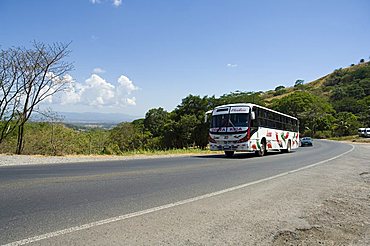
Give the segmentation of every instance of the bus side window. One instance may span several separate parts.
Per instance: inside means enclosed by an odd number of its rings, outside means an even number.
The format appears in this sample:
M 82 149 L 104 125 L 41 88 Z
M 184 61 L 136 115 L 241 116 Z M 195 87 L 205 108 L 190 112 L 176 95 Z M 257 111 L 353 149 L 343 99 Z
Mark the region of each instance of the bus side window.
M 277 115 L 277 125 L 278 129 L 282 129 L 282 120 L 281 122 L 282 116 L 278 114 Z
M 284 115 L 283 117 L 283 121 L 282 119 L 283 123 L 283 129 L 284 131 L 288 130 L 287 124 L 286 120 L 287 122 L 287 119 Z
M 258 116 L 257 111 L 254 111 L 255 117 L 255 119 L 254 120 L 250 118 L 250 126 L 253 127 L 257 127 L 258 125 Z
M 299 128 L 298 120 L 294 120 L 294 130 L 298 132 Z
M 288 131 L 292 131 L 293 129 L 293 124 L 291 123 L 293 123 L 291 118 L 288 118 Z

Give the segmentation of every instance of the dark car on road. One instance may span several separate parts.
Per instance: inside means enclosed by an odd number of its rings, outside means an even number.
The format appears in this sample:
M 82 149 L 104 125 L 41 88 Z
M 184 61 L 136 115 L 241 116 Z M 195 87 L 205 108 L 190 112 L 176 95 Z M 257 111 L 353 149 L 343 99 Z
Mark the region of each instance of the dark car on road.
M 301 137 L 300 145 L 301 147 L 306 146 L 313 146 L 313 142 L 312 138 L 308 137 L 303 137 L 302 139 Z

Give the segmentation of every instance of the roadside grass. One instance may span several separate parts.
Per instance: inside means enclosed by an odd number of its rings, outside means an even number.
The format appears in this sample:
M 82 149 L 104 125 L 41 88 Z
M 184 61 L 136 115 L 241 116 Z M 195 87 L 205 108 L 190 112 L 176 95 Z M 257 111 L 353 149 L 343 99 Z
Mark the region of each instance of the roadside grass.
M 200 154 L 198 155 L 207 154 L 223 154 L 223 152 L 219 151 L 210 151 L 209 149 L 187 148 L 189 149 L 183 148 L 185 149 L 180 149 L 158 150 L 138 150 L 122 152 L 118 154 L 101 154 L 83 155 L 77 154 L 67 155 L 64 156 L 68 157 L 98 157 L 96 158 L 103 157 L 101 158 L 108 157 L 132 157 L 139 156 L 137 157 L 144 156 L 164 156 L 189 155 L 193 155 Z
M 216 153 L 215 151 L 211 151 L 208 149 L 188 148 L 189 149 L 184 148 L 186 149 L 179 149 L 159 150 L 149 150 L 151 149 L 145 150 L 137 150 L 125 152 L 117 156 L 123 156 L 142 155 L 171 155 L 194 154 L 205 154 Z
M 370 143 L 370 138 L 359 137 L 358 135 L 353 135 L 351 136 L 335 137 L 329 138 L 330 140 L 341 141 L 353 142 L 366 143 Z
M 208 149 L 190 148 L 186 148 L 182 149 L 158 150 L 144 149 L 128 151 L 112 154 L 97 153 L 87 154 L 67 154 L 63 155 L 33 154 L 25 154 L 26 156 L 43 157 L 52 157 L 56 156 L 63 157 L 78 157 L 82 158 L 87 157 L 94 157 L 98 158 L 111 157 L 124 157 L 147 156 L 165 156 L 174 155 L 172 156 L 181 155 L 193 155 L 200 154 L 198 155 L 207 154 L 223 154 L 223 151 L 212 151 Z M 6 156 L 9 155 L 15 155 L 12 153 L 0 153 L 0 155 Z

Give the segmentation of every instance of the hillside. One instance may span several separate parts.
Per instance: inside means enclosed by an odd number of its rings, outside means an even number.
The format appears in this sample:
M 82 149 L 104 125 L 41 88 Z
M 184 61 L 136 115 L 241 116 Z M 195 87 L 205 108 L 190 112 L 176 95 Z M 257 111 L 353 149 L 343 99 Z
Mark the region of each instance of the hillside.
M 347 97 L 354 97 L 357 99 L 362 99 L 370 95 L 369 91 L 370 89 L 370 62 L 365 62 L 355 65 L 351 65 L 350 67 L 337 69 L 331 73 L 308 83 L 293 87 L 279 88 L 263 93 L 262 97 L 268 104 L 275 99 L 280 99 L 296 91 L 305 91 L 320 97 L 326 98 L 327 100 L 336 99 Z M 343 93 L 339 97 L 335 97 L 341 92 Z
M 260 94 L 261 97 L 267 106 L 286 113 L 291 114 L 299 118 L 301 123 L 301 133 L 318 137 L 343 136 L 356 134 L 357 127 L 370 127 L 370 62 L 363 62 L 356 65 L 352 64 L 350 67 L 337 69 L 331 73 L 304 85 L 302 80 L 297 82 L 295 86 L 286 88 L 280 86 L 273 90 Z

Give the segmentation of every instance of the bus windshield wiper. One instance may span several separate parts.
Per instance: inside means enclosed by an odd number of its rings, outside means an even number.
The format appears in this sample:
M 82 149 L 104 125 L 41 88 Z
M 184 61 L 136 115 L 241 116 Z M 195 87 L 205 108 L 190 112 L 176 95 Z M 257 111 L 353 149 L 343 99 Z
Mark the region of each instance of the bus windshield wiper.
M 234 131 L 237 132 L 237 130 L 235 126 L 229 117 L 229 122 L 233 128 Z

